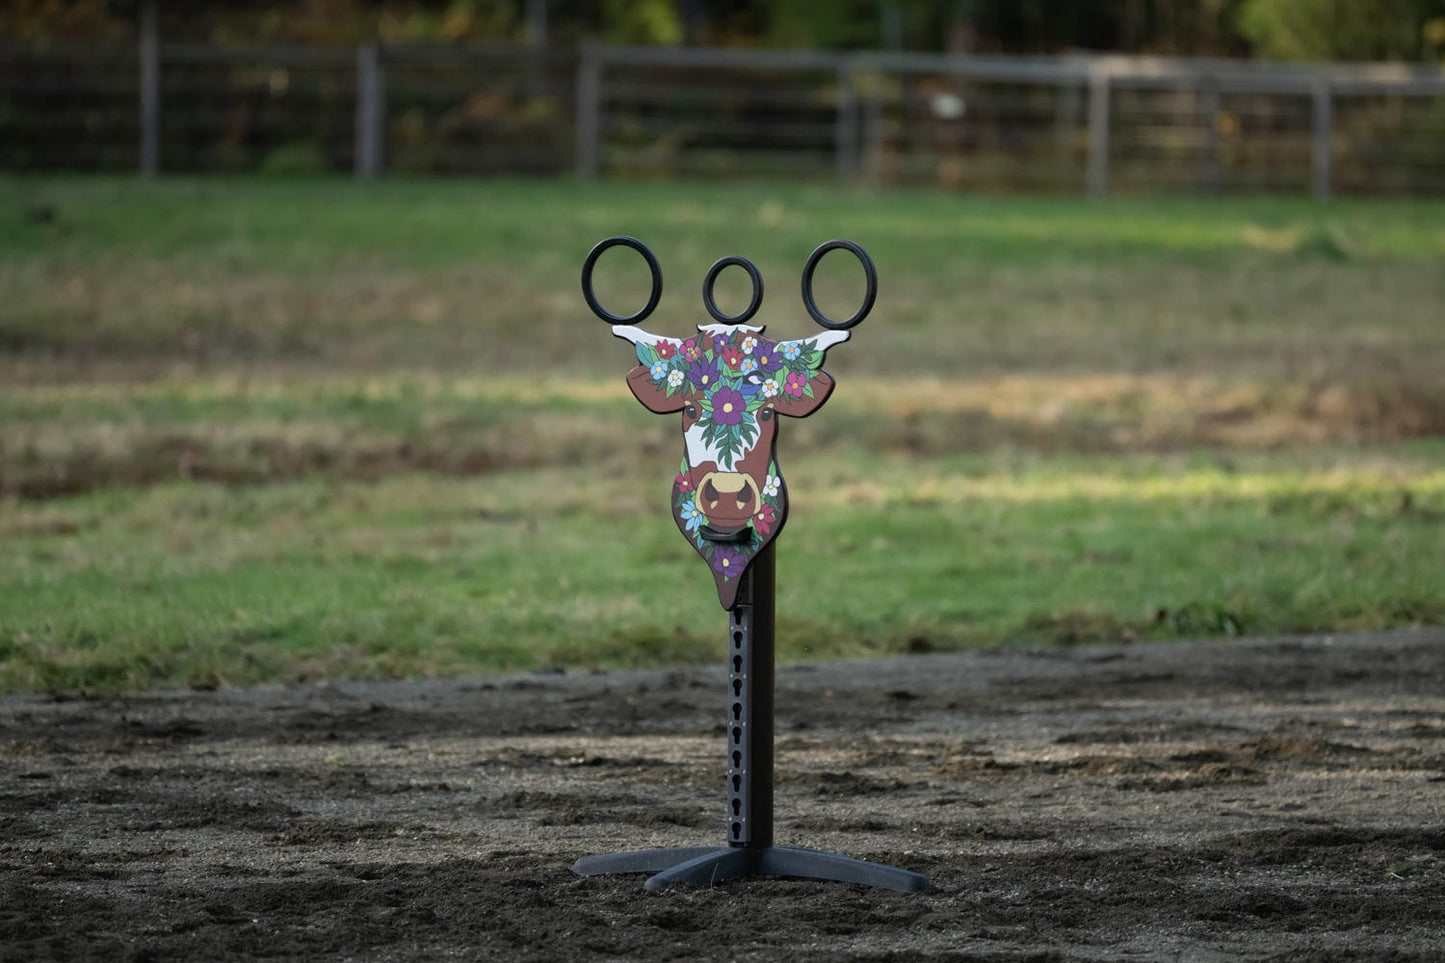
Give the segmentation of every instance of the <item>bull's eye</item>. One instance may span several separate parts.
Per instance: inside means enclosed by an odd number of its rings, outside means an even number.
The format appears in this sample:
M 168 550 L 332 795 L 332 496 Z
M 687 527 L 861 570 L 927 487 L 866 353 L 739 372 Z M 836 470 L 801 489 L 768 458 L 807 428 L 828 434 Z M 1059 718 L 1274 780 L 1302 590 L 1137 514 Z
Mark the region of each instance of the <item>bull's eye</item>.
M 772 412 L 770 408 L 764 408 L 759 411 L 757 416 L 759 421 L 767 421 L 771 420 Z
M 686 417 L 694 419 L 697 418 L 697 410 L 695 406 L 689 403 L 684 409 L 684 413 Z

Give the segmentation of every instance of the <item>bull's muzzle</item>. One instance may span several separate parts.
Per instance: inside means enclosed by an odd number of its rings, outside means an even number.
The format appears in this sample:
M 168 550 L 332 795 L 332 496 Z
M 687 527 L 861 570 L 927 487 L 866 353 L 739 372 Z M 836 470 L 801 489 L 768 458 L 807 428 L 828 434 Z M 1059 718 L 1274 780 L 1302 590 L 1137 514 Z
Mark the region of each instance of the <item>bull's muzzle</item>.
M 697 504 L 708 523 L 702 530 L 703 536 L 713 541 L 743 541 L 751 537 L 749 521 L 761 506 L 761 487 L 751 475 L 738 472 L 708 472 L 697 485 L 698 499 Z

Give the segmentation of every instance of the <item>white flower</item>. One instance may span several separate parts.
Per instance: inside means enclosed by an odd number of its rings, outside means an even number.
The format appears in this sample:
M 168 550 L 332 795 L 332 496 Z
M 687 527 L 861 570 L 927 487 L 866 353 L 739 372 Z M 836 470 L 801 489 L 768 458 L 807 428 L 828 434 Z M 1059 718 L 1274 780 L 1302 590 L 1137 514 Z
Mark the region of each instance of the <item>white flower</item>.
M 777 396 L 779 390 L 777 382 L 772 380 L 767 380 L 762 382 L 761 390 L 765 398 L 773 398 Z
M 764 495 L 771 498 L 778 495 L 780 489 L 781 481 L 779 477 L 775 475 L 768 475 L 762 490 Z
M 681 385 L 685 378 L 684 372 L 680 370 L 674 369 L 669 372 L 667 376 L 667 383 L 669 387 L 675 388 Z
M 743 339 L 741 343 L 741 350 L 746 355 L 752 355 L 757 346 L 758 341 L 755 337 L 749 336 Z

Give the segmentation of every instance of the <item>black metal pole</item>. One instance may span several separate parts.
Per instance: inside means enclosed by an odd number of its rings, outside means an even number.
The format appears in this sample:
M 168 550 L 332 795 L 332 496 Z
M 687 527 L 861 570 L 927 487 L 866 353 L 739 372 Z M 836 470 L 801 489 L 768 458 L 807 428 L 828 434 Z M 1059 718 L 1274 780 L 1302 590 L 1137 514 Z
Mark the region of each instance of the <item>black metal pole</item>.
M 678 883 L 712 886 L 730 879 L 765 876 L 828 880 L 880 887 L 905 892 L 921 892 L 929 887 L 923 875 L 838 854 L 773 844 L 774 749 L 775 557 L 772 543 L 756 555 L 741 579 L 734 607 L 729 611 L 727 748 L 728 754 L 727 845 L 722 847 L 678 847 L 621 852 L 582 857 L 572 870 L 582 876 L 629 872 L 654 873 L 643 886 L 650 891 Z
M 773 845 L 773 782 L 775 607 L 775 543 L 769 543 L 754 559 L 744 574 L 730 619 L 728 745 L 728 843 L 735 847 L 764 848 Z

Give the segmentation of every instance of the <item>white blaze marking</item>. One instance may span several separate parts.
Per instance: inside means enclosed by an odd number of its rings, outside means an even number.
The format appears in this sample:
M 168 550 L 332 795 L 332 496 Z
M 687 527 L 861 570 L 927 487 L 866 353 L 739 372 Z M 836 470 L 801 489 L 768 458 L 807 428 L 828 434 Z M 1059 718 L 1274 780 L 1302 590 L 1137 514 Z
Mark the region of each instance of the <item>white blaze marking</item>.
M 695 468 L 706 462 L 715 462 L 722 471 L 734 471 L 734 461 L 729 457 L 725 462 L 716 444 L 705 444 L 702 440 L 703 428 L 702 424 L 695 424 L 684 431 L 684 436 L 689 466 Z

